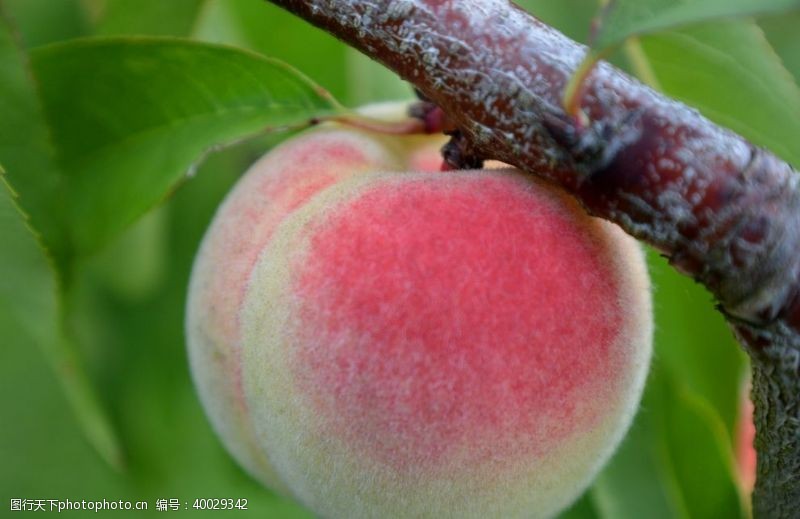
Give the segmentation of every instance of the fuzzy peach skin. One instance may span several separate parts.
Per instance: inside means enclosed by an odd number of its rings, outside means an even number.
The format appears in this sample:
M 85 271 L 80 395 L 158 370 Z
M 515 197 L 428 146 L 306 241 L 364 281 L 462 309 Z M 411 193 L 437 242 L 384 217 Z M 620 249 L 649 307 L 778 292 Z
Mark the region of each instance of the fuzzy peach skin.
M 227 287 L 230 292 L 246 291 L 236 311 L 241 384 L 254 446 L 272 468 L 265 470 L 308 507 L 324 517 L 551 517 L 580 495 L 618 445 L 636 412 L 651 356 L 652 322 L 648 275 L 638 244 L 611 224 L 589 217 L 570 199 L 546 184 L 511 170 L 442 173 L 367 173 L 334 182 L 282 219 L 258 253 L 245 282 Z M 200 252 L 214 264 L 214 254 L 228 255 L 209 246 Z
M 396 138 L 391 141 L 375 138 L 358 131 L 334 127 L 318 129 L 287 141 L 256 162 L 231 191 L 219 209 L 202 243 L 193 268 L 188 295 L 186 330 L 191 371 L 203 405 L 215 429 L 229 451 L 247 471 L 268 486 L 287 492 L 254 440 L 252 425 L 241 386 L 240 331 L 240 312 L 248 282 L 259 254 L 271 238 L 278 224 L 320 190 L 345 178 L 370 171 L 403 169 L 412 167 L 438 169 L 442 162 L 437 152 L 442 139 Z M 396 112 L 396 106 L 381 109 Z

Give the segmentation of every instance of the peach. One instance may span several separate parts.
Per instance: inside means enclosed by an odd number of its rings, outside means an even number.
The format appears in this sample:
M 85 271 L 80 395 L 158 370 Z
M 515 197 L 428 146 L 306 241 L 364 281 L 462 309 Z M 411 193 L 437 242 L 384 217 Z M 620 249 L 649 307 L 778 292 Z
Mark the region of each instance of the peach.
M 202 401 L 218 433 L 237 460 L 266 485 L 292 495 L 325 517 L 549 517 L 570 504 L 587 486 L 625 434 L 638 405 L 651 354 L 652 323 L 648 277 L 642 254 L 635 241 L 610 224 L 587 216 L 577 204 L 551 186 L 510 169 L 439 173 L 399 172 L 414 166 L 438 164 L 418 141 L 412 147 L 339 127 L 302 135 L 267 154 L 243 178 L 219 210 L 200 249 L 192 275 L 187 312 L 187 338 L 192 372 Z
M 268 486 L 283 488 L 256 444 L 241 386 L 239 315 L 249 277 L 257 258 L 283 219 L 318 191 L 344 178 L 377 169 L 392 170 L 414 167 L 438 168 L 441 164 L 436 146 L 442 144 L 441 139 L 409 137 L 390 144 L 355 130 L 325 128 L 316 130 L 288 141 L 270 152 L 254 164 L 225 199 L 204 239 L 194 265 L 189 288 L 186 325 L 190 366 L 199 395 L 216 431 L 232 454 L 247 471 Z

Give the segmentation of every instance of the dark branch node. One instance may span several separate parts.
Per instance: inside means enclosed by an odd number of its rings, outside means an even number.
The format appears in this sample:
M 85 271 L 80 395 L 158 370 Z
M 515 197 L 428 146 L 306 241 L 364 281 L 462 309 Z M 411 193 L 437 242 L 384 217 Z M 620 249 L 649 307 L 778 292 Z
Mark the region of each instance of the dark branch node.
M 447 133 L 452 137 L 444 146 L 441 151 L 445 162 L 451 169 L 479 169 L 483 167 L 484 157 L 480 155 L 460 130 L 456 130 Z
M 415 95 L 420 101 L 431 102 L 431 100 L 418 88 L 413 86 L 413 90 Z
M 583 171 L 583 176 L 576 187 L 580 186 L 587 178 L 598 172 L 605 170 L 614 160 L 619 152 L 638 140 L 642 130 L 639 123 L 644 110 L 640 109 L 628 111 L 619 121 L 594 121 L 585 127 L 579 126 L 573 118 L 563 112 L 544 112 L 542 119 L 543 127 L 549 135 L 561 148 L 565 150 L 575 165 Z

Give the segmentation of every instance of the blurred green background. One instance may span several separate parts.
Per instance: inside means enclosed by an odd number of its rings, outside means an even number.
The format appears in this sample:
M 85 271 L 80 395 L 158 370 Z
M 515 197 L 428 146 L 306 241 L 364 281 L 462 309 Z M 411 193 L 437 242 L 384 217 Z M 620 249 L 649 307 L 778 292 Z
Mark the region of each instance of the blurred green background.
M 246 167 L 284 135 L 256 139 L 210 156 L 183 186 L 98 253 L 81 260 L 65 303 L 80 365 L 84 366 L 108 419 L 120 453 L 115 468 L 100 457 L 78 422 L 48 357 L 29 335 L 22 332 L 12 313 L 0 313 L 0 516 L 9 513 L 11 498 L 90 500 L 148 500 L 152 516 L 157 498 L 192 503 L 195 498 L 247 498 L 249 510 L 232 512 L 239 516 L 286 518 L 311 516 L 298 504 L 264 490 L 235 465 L 212 432 L 193 389 L 187 367 L 183 331 L 184 302 L 191 263 L 203 233 L 221 199 Z M 706 291 L 675 273 L 657 253 L 649 252 L 656 308 L 656 355 L 646 394 L 634 426 L 622 447 L 589 491 L 565 516 L 579 518 L 736 517 L 748 514 L 735 474 L 734 446 L 746 361 Z M 261 0 L 0 0 L 0 4 L 25 49 L 85 36 L 136 35 L 176 36 L 232 45 L 287 61 L 350 107 L 385 99 L 411 98 L 411 90 L 390 73 L 326 35 Z M 710 117 L 775 150 L 793 149 L 792 125 L 781 126 L 780 111 L 797 114 L 797 75 L 800 71 L 800 17 L 793 15 L 759 19 L 772 47 L 752 20 L 717 22 L 649 36 L 613 54 L 614 63 L 642 76 L 669 94 L 693 104 Z M 524 7 L 577 40 L 585 41 L 596 6 L 595 0 L 522 1 Z M 6 293 L 23 294 L 31 287 L 12 285 L 20 264 L 3 260 Z M 0 245 L 0 256 L 16 253 Z M 777 73 L 782 84 L 769 83 Z M 0 127 L 4 106 L 0 95 Z

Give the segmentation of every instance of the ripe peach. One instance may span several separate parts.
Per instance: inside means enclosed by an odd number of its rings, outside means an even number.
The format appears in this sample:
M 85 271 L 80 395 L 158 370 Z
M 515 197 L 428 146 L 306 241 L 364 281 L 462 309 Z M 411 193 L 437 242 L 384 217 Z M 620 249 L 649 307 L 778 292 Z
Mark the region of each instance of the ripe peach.
M 293 495 L 319 514 L 330 517 L 545 517 L 557 513 L 579 495 L 619 443 L 637 407 L 650 359 L 652 328 L 648 276 L 638 245 L 613 225 L 588 217 L 572 200 L 544 183 L 510 169 L 439 173 L 399 173 L 411 162 L 428 165 L 414 151 L 350 130 L 334 129 L 301 136 L 268 154 L 240 182 L 219 211 L 201 247 L 192 276 L 187 315 L 187 332 L 192 373 L 212 422 L 235 457 L 266 484 Z
M 187 305 L 187 332 L 190 367 L 199 395 L 216 431 L 232 454 L 247 471 L 268 486 L 285 491 L 256 443 L 241 385 L 240 324 L 239 315 L 248 281 L 257 258 L 283 219 L 319 191 L 347 177 L 374 170 L 435 169 L 442 164 L 437 148 L 441 139 L 410 137 L 388 142 L 354 130 L 320 129 L 290 140 L 270 152 L 254 164 L 225 199 L 204 239 L 193 268 Z M 377 108 L 389 115 L 397 110 L 390 106 Z

